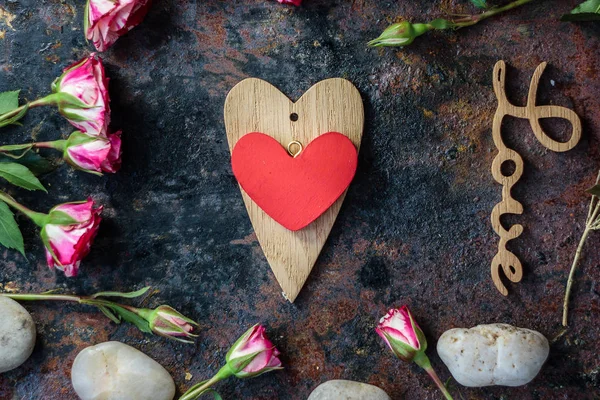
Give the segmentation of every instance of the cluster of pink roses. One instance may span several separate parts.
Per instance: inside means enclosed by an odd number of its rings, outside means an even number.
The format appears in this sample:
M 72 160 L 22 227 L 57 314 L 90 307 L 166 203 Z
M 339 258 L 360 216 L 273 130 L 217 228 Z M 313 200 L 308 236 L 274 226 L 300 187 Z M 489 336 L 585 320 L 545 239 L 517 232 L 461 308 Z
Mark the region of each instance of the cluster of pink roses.
M 10 155 L 17 149 L 28 151 L 34 148 L 46 148 L 60 151 L 65 161 L 75 168 L 87 172 L 98 174 L 104 172 L 115 173 L 121 166 L 121 131 L 110 133 L 108 127 L 110 120 L 110 100 L 107 87 L 108 82 L 101 59 L 92 54 L 65 69 L 64 73 L 52 83 L 52 94 L 18 108 L 26 109 L 44 105 L 55 105 L 59 111 L 78 131 L 73 132 L 67 139 L 18 145 L 0 146 L 0 153 Z M 89 252 L 101 220 L 99 215 L 103 207 L 96 207 L 92 199 L 80 202 L 65 203 L 52 208 L 48 214 L 35 212 L 21 205 L 5 193 L 0 192 L 0 200 L 22 212 L 41 228 L 41 236 L 46 252 L 46 257 L 49 267 L 63 270 L 66 276 L 71 277 L 76 275 L 81 261 Z M 0 121 L 17 116 L 21 119 L 24 113 L 16 108 L 0 116 Z M 19 181 L 12 182 L 20 187 Z
M 108 91 L 108 82 L 102 61 L 95 53 L 88 56 L 66 68 L 63 74 L 52 83 L 52 94 L 18 107 L 18 92 L 5 92 L 6 98 L 15 103 L 13 107 L 3 109 L 0 115 L 0 127 L 17 123 L 30 108 L 49 105 L 56 106 L 60 112 L 77 130 L 66 139 L 17 145 L 0 146 L 0 154 L 17 159 L 13 152 L 25 150 L 22 154 L 34 148 L 54 149 L 60 151 L 64 160 L 76 169 L 95 174 L 118 172 L 121 165 L 121 131 L 111 132 L 109 128 L 110 118 L 110 99 Z M 81 202 L 65 203 L 52 208 L 48 214 L 35 212 L 18 203 L 6 193 L 0 191 L 0 200 L 25 214 L 41 228 L 41 236 L 45 249 L 48 267 L 63 270 L 67 277 L 76 276 L 81 261 L 89 252 L 99 227 L 101 207 L 96 207 L 92 199 Z M 150 5 L 151 0 L 88 0 L 85 13 L 86 37 L 91 40 L 99 51 L 105 51 L 120 36 L 142 21 Z M 0 168 L 10 168 L 12 176 L 15 169 L 19 179 L 11 179 L 6 175 L 0 175 L 14 184 L 30 190 L 34 189 L 45 190 L 37 178 L 25 167 L 14 162 L 0 164 Z M 23 253 L 22 237 L 17 228 L 10 237 L 0 237 L 0 244 L 15 248 Z
M 118 172 L 121 165 L 121 131 L 111 132 L 109 128 L 110 118 L 110 99 L 108 91 L 108 82 L 101 59 L 93 53 L 63 70 L 63 74 L 52 83 L 52 94 L 18 107 L 18 92 L 0 93 L 2 104 L 11 106 L 0 107 L 0 127 L 17 123 L 30 108 L 49 105 L 56 106 L 60 112 L 77 130 L 66 139 L 17 145 L 0 146 L 0 155 L 16 159 L 34 148 L 54 149 L 60 151 L 64 160 L 76 169 L 95 174 Z M 41 237 L 45 247 L 46 257 L 49 267 L 63 270 L 67 277 L 76 276 L 81 261 L 89 252 L 99 227 L 101 207 L 96 207 L 92 199 L 86 201 L 61 204 L 51 209 L 48 214 L 33 211 L 20 204 L 5 192 L 0 192 L 0 200 L 25 214 L 41 228 Z M 141 22 L 150 7 L 151 0 L 87 0 L 84 21 L 86 38 L 92 41 L 99 51 L 105 51 L 122 35 Z M 1 162 L 0 167 L 0 176 L 12 183 L 30 190 L 46 190 L 41 183 L 28 168 L 16 162 Z M 14 228 L 11 234 L 0 235 L 0 244 L 24 252 L 21 234 L 15 222 L 10 221 Z M 13 219 L 12 214 L 0 204 L 0 212 L 3 218 Z M 15 151 L 24 151 L 19 155 L 15 155 Z

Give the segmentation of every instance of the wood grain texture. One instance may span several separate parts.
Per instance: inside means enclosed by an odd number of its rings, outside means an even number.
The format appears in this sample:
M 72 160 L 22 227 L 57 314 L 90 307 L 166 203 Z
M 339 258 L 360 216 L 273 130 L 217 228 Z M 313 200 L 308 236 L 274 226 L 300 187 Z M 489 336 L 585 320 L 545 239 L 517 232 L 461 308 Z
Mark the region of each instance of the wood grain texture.
M 523 231 L 523 226 L 519 224 L 513 225 L 507 230 L 502 225 L 500 219 L 503 214 L 523 214 L 523 205 L 511 196 L 511 189 L 518 181 L 523 173 L 524 165 L 523 160 L 519 154 L 505 145 L 501 136 L 501 127 L 503 118 L 508 115 L 529 120 L 532 129 L 536 137 L 541 144 L 552 151 L 563 152 L 571 149 L 576 146 L 581 137 L 581 121 L 575 112 L 564 107 L 547 105 L 543 106 L 536 106 L 536 96 L 540 78 L 546 66 L 545 62 L 541 63 L 534 72 L 529 89 L 527 105 L 523 107 L 515 106 L 508 101 L 505 91 L 506 67 L 504 61 L 498 61 L 494 67 L 493 78 L 494 89 L 498 102 L 498 107 L 494 116 L 492 133 L 494 142 L 498 150 L 498 154 L 493 161 L 491 170 L 494 178 L 497 182 L 503 185 L 502 194 L 502 201 L 493 208 L 491 215 L 491 221 L 493 229 L 500 237 L 497 253 L 491 262 L 491 273 L 494 284 L 501 294 L 507 295 L 508 291 L 501 279 L 500 269 L 511 282 L 517 283 L 522 279 L 523 273 L 522 265 L 518 257 L 506 248 L 507 242 L 520 236 Z M 572 124 L 572 131 L 570 139 L 565 142 L 559 142 L 552 139 L 544 132 L 539 123 L 539 119 L 552 117 L 567 119 Z M 514 171 L 505 175 L 502 171 L 502 164 L 511 160 L 514 164 Z
M 256 78 L 249 78 L 238 83 L 229 93 L 225 102 L 224 111 L 225 123 L 230 152 L 242 136 L 251 132 L 261 132 L 275 138 L 285 149 L 291 141 L 298 141 L 305 146 L 318 136 L 331 131 L 342 133 L 359 149 L 363 131 L 364 113 L 361 95 L 351 82 L 340 78 L 328 79 L 313 85 L 295 104 L 276 88 L 267 82 Z M 307 279 L 330 232 L 345 196 L 345 192 L 333 205 L 311 224 L 298 231 L 290 231 L 276 222 L 254 203 L 244 190 L 240 187 L 248 213 L 259 242 L 276 278 L 288 300 L 293 302 Z M 293 122 L 290 116 L 295 113 L 299 117 Z

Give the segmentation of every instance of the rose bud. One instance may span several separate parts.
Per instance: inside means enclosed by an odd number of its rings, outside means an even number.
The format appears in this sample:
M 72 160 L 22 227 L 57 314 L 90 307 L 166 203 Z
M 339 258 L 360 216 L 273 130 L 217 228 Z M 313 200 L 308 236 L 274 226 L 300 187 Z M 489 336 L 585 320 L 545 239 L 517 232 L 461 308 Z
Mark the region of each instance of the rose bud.
M 63 74 L 52 83 L 52 90 L 57 98 L 57 102 L 60 113 L 65 116 L 72 125 L 82 132 L 92 135 L 105 135 L 110 118 L 109 96 L 107 88 L 108 80 L 105 75 L 104 69 L 101 59 L 93 54 L 66 68 Z
M 424 353 L 427 347 L 426 338 L 407 307 L 404 306 L 399 309 L 390 309 L 388 313 L 382 318 L 376 329 L 377 332 L 397 357 L 405 361 L 411 361 L 420 353 Z
M 274 370 L 282 369 L 282 364 L 278 357 L 280 353 L 264 334 L 265 328 L 258 324 L 252 327 L 241 336 L 231 347 L 226 356 L 227 365 L 234 375 L 239 378 L 250 378 Z
M 425 353 L 427 346 L 427 342 L 424 334 L 416 322 L 412 314 L 405 305 L 398 309 L 390 309 L 386 315 L 382 317 L 375 331 L 381 336 L 388 346 L 397 357 L 402 360 L 415 363 L 425 370 L 443 394 L 447 400 L 452 400 L 452 396 L 437 375 L 431 365 L 430 361 Z
M 76 277 L 81 260 L 90 252 L 92 242 L 97 233 L 101 219 L 100 215 L 102 207 L 94 208 L 94 200 L 88 199 L 87 201 L 81 202 L 64 203 L 51 209 L 41 230 L 41 237 L 46 249 L 46 255 L 48 266 L 62 270 L 67 277 Z
M 121 146 L 120 131 L 113 134 L 108 134 L 107 138 L 96 136 L 92 136 L 76 131 L 70 135 L 64 146 L 63 153 L 63 157 L 69 164 L 78 169 L 88 172 L 98 174 L 102 172 L 114 173 L 120 168 L 121 160 L 121 153 L 120 148 Z
M 370 46 L 376 47 L 383 46 L 405 46 L 411 44 L 415 38 L 434 28 L 428 24 L 412 24 L 407 21 L 393 24 L 386 28 L 379 37 L 367 43 Z
M 108 49 L 118 38 L 126 33 L 141 22 L 144 18 L 151 4 L 151 0 L 88 0 L 86 7 L 84 19 L 84 28 L 86 39 L 91 40 L 98 51 L 102 52 Z
M 302 1 L 303 0 L 278 0 L 279 3 L 284 4 L 291 4 L 296 6 L 300 6 Z
M 194 343 L 190 340 L 186 340 L 186 338 L 196 338 L 198 335 L 193 334 L 194 326 L 199 326 L 196 322 L 186 317 L 168 305 L 162 305 L 153 310 L 142 309 L 139 315 L 146 319 L 152 332 L 158 335 L 187 343 Z

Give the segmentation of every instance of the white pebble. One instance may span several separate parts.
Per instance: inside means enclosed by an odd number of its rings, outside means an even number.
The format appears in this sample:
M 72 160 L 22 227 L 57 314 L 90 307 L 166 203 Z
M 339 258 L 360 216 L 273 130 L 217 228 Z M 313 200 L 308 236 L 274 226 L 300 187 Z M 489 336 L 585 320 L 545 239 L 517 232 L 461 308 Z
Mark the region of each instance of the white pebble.
M 36 329 L 33 320 L 27 310 L 14 300 L 6 297 L 0 296 L 0 328 L 0 373 L 2 373 L 16 368 L 23 364 L 30 356 L 34 348 L 36 340 Z
M 330 380 L 320 385 L 312 392 L 308 398 L 308 400 L 390 400 L 390 397 L 381 389 L 375 386 L 363 383 L 345 380 Z
M 116 341 L 110 341 L 86 348 L 79 353 L 74 362 L 71 373 L 72 384 L 77 395 L 83 400 L 172 400 L 175 395 L 175 385 L 171 376 L 161 365 L 143 353 L 132 347 Z
M 470 387 L 478 387 L 495 385 L 510 386 L 520 386 L 526 384 L 535 378 L 548 356 L 549 352 L 549 345 L 547 339 L 540 333 L 529 329 L 519 328 L 506 324 L 477 325 L 469 329 L 459 328 L 446 331 L 440 338 L 437 344 L 437 350 L 440 357 L 449 369 L 454 378 L 462 385 Z

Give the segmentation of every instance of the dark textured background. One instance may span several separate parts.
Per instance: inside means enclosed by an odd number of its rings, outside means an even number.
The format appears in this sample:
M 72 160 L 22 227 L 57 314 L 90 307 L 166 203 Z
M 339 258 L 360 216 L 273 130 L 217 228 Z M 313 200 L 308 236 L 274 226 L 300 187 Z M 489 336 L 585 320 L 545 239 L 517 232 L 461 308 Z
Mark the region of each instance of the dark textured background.
M 456 398 L 473 399 L 599 399 L 600 234 L 593 234 L 588 241 L 573 295 L 571 326 L 558 340 L 564 288 L 571 259 L 581 234 L 589 197 L 583 191 L 592 185 L 600 160 L 597 148 L 600 136 L 599 23 L 558 23 L 560 15 L 575 6 L 578 0 L 539 1 L 457 33 L 428 34 L 406 49 L 369 49 L 364 45 L 399 15 L 416 21 L 442 16 L 444 11 L 473 11 L 466 0 L 390 1 L 308 0 L 298 9 L 271 1 L 191 1 L 157 0 L 145 21 L 103 55 L 110 79 L 114 127 L 124 130 L 124 166 L 118 174 L 99 178 L 62 167 L 42 179 L 50 189 L 47 195 L 6 188 L 31 208 L 45 211 L 57 203 L 91 196 L 105 206 L 104 220 L 95 245 L 76 279 L 67 279 L 44 266 L 42 245 L 32 224 L 22 218 L 28 260 L 13 251 L 1 251 L 0 289 L 15 291 L 41 291 L 59 287 L 81 294 L 110 289 L 128 291 L 150 284 L 160 291 L 147 302 L 148 306 L 169 303 L 200 322 L 200 337 L 194 347 L 139 333 L 129 325 L 116 326 L 93 309 L 65 304 L 28 304 L 39 331 L 35 354 L 20 368 L 0 376 L 0 399 L 76 399 L 70 384 L 70 368 L 77 353 L 86 346 L 109 340 L 122 340 L 157 359 L 171 372 L 180 391 L 189 386 L 186 371 L 199 381 L 218 371 L 228 347 L 248 326 L 261 321 L 282 353 L 286 370 L 246 381 L 230 380 L 217 386 L 225 399 L 305 399 L 315 386 L 329 379 L 346 378 L 379 385 L 395 399 L 436 399 L 441 398 L 425 373 L 393 358 L 374 332 L 375 323 L 388 307 L 409 304 L 430 341 L 430 356 L 443 381 L 451 376 L 434 352 L 436 339 L 447 329 L 500 321 L 541 331 L 552 341 L 550 359 L 538 378 L 526 387 L 468 389 L 452 384 Z M 358 171 L 323 253 L 295 304 L 285 302 L 254 235 L 230 167 L 222 111 L 225 95 L 236 82 L 251 76 L 267 79 L 295 100 L 316 81 L 331 77 L 346 77 L 358 87 L 365 101 L 366 121 Z M 492 65 L 501 58 L 509 63 L 509 98 L 523 105 L 534 68 L 545 59 L 550 64 L 542 80 L 538 104 L 556 104 L 574 108 L 583 119 L 584 137 L 574 150 L 559 155 L 540 146 L 526 121 L 508 118 L 503 132 L 507 143 L 521 153 L 526 163 L 524 176 L 512 192 L 525 205 L 525 214 L 506 219 L 524 224 L 526 232 L 509 246 L 522 260 L 526 271 L 522 283 L 509 285 L 510 295 L 506 299 L 495 290 L 488 270 L 499 240 L 490 227 L 489 214 L 502 193 L 489 171 L 495 153 L 490 128 L 496 103 L 491 84 Z M 0 35 L 0 90 L 22 88 L 23 100 L 45 95 L 62 68 L 92 51 L 81 31 L 84 0 L 1 0 Z M 2 130 L 2 143 L 67 136 L 73 128 L 52 109 L 31 110 L 22 127 Z M 544 124 L 557 137 L 565 138 L 568 123 Z

